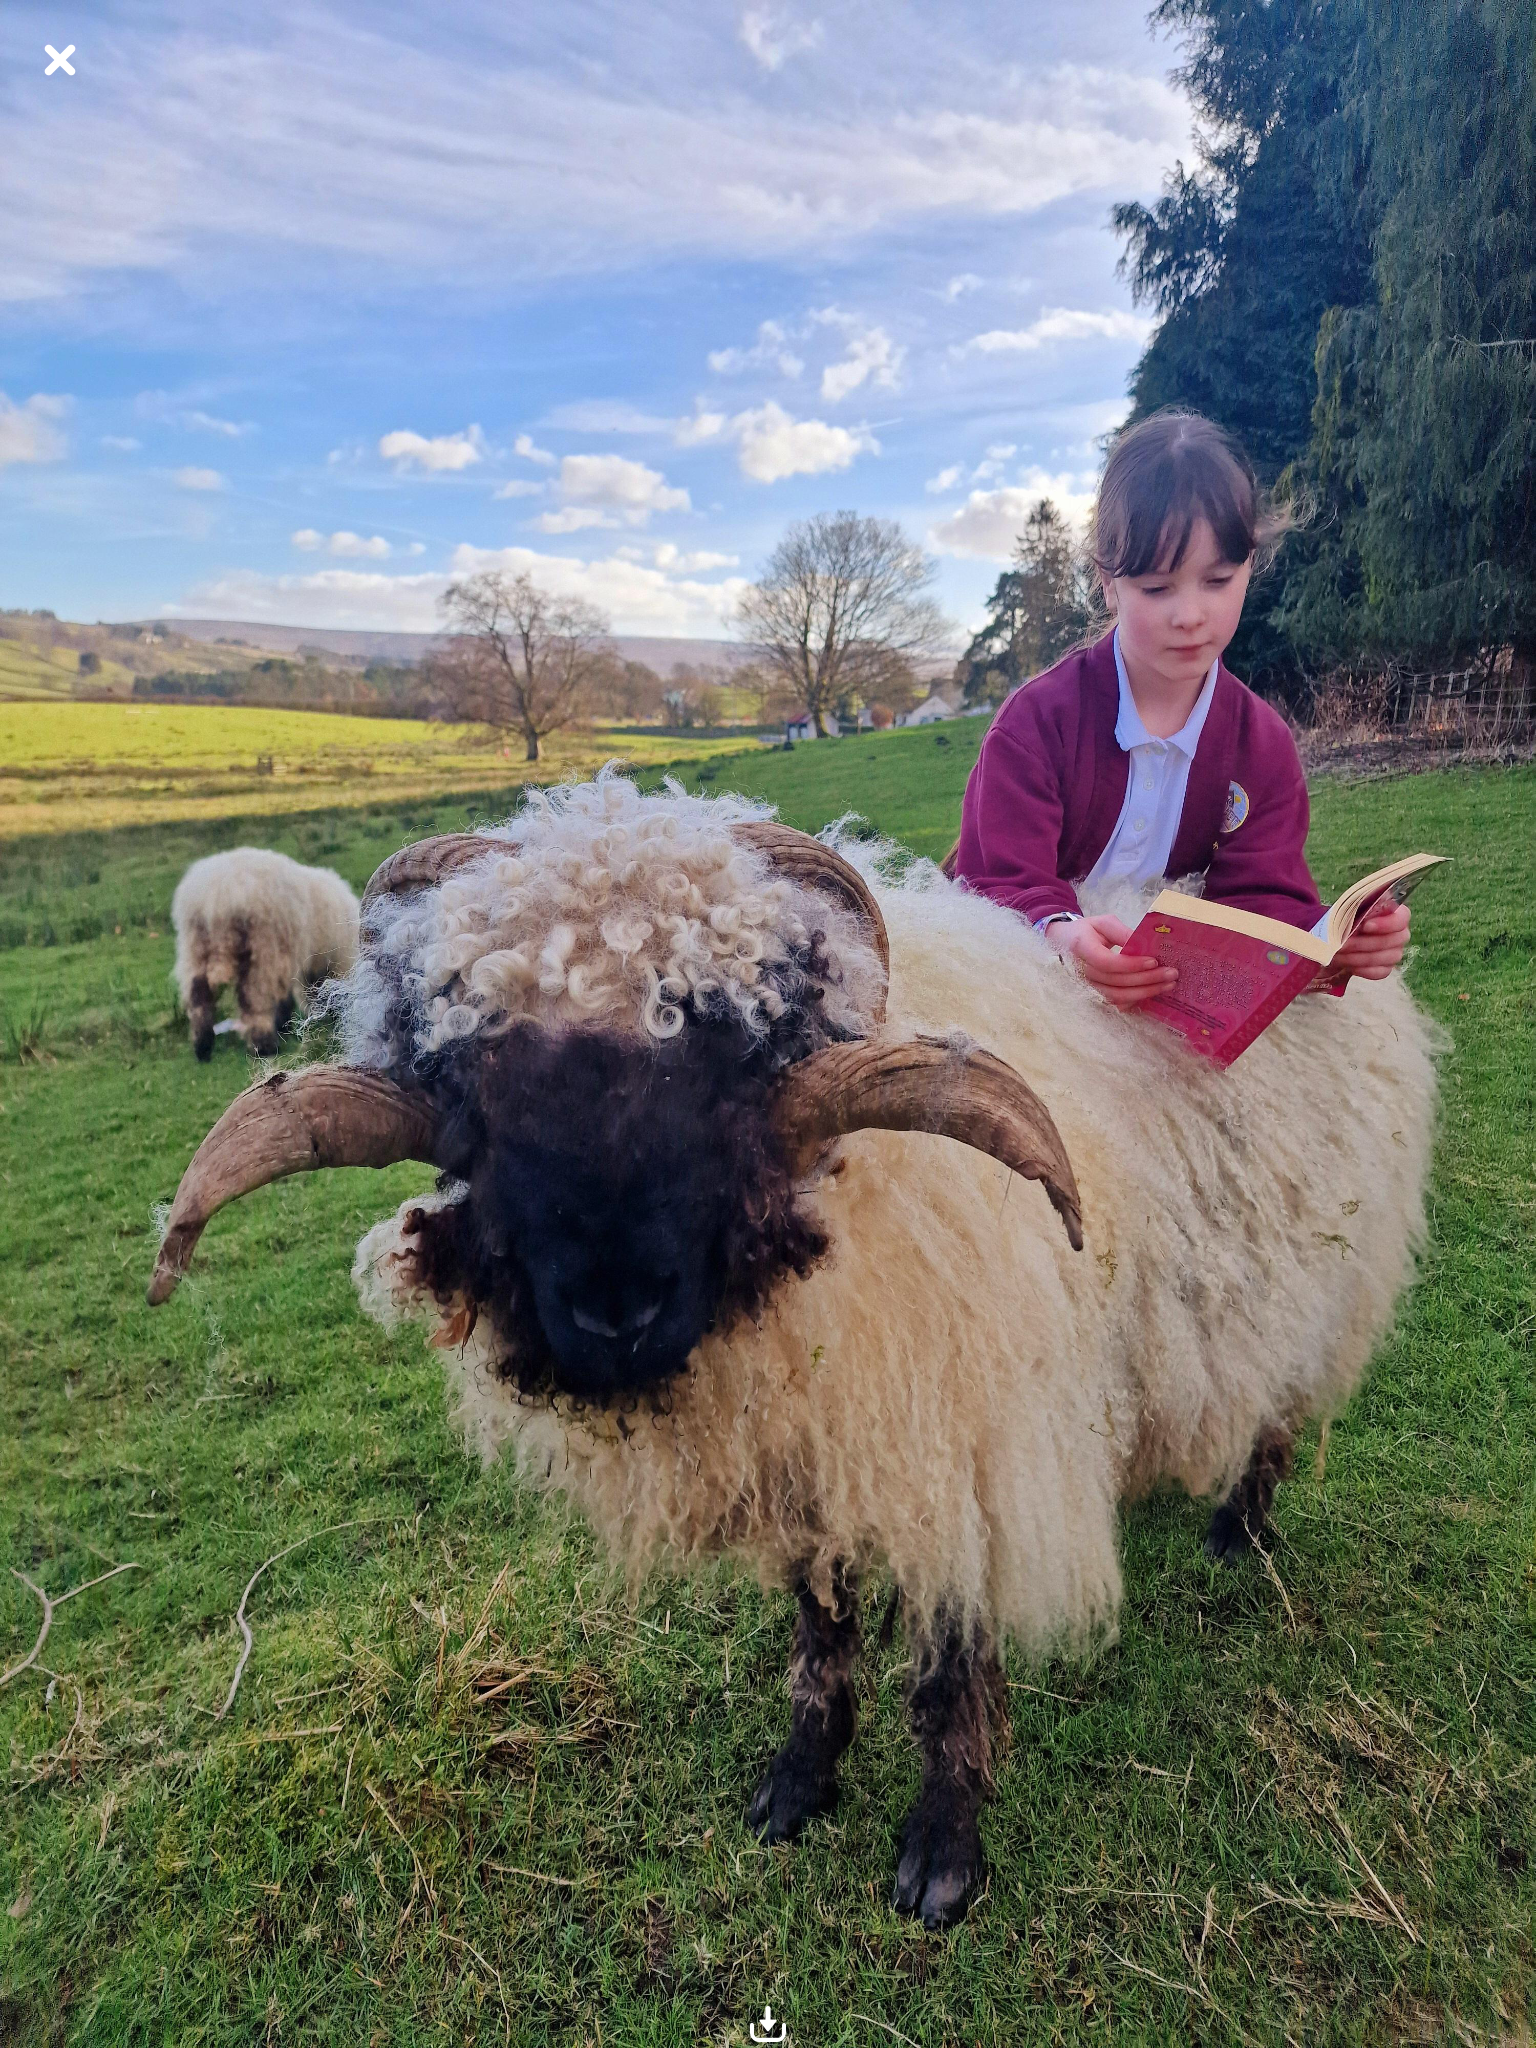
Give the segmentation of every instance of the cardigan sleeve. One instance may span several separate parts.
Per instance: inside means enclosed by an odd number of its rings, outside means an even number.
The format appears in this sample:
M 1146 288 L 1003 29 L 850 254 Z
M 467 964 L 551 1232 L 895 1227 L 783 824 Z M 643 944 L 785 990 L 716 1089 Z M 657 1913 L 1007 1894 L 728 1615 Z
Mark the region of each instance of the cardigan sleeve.
M 1027 690 L 1015 701 L 1019 710 L 994 724 L 981 749 L 965 793 L 955 871 L 968 887 L 1033 921 L 1055 912 L 1077 912 L 1080 907 L 1074 889 L 1057 872 L 1065 816 L 1059 746 L 1031 713 Z
M 1232 831 L 1223 831 L 1217 838 L 1205 879 L 1205 897 L 1310 930 L 1323 908 L 1305 858 L 1310 809 L 1304 774 L 1289 728 L 1269 707 L 1255 701 L 1259 715 L 1242 751 L 1240 771 L 1247 779 L 1248 815 Z

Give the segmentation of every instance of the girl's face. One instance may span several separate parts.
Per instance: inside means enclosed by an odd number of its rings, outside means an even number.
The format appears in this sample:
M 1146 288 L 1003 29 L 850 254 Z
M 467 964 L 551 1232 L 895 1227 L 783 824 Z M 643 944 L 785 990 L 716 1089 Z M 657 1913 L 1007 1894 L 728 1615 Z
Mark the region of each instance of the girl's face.
M 1102 579 L 1106 604 L 1116 617 L 1128 674 L 1157 678 L 1176 688 L 1200 682 L 1231 641 L 1238 626 L 1251 574 L 1251 561 L 1236 565 L 1223 557 L 1210 524 L 1202 519 L 1195 524 L 1179 568 L 1132 577 Z

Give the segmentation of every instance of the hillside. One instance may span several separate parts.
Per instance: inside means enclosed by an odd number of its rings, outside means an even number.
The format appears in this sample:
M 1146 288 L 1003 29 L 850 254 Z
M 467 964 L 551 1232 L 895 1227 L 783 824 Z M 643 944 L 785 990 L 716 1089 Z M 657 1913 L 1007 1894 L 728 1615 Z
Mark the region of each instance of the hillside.
M 440 636 L 386 631 L 372 632 L 205 619 L 179 618 L 132 622 L 113 631 L 171 631 L 185 641 L 200 645 L 217 645 L 222 650 L 239 649 L 292 654 L 311 651 L 339 660 L 364 664 L 375 660 L 410 664 L 420 661 Z M 659 636 L 613 635 L 612 642 L 622 660 L 641 662 L 663 676 L 677 663 L 704 669 L 729 670 L 749 659 L 747 649 L 732 641 Z

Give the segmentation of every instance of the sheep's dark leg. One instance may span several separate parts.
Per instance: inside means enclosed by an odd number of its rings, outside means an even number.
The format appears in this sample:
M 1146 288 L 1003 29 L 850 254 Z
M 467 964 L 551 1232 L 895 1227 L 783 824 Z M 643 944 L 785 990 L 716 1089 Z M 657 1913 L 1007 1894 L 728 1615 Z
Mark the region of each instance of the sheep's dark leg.
M 995 1731 L 1003 1726 L 1006 1692 L 994 1643 L 980 1630 L 965 1630 L 942 1615 L 920 1645 L 908 1702 L 911 1726 L 923 1759 L 921 1791 L 903 1829 L 892 1906 L 919 1919 L 930 1929 L 942 1928 L 962 1916 L 985 1871 L 979 1824 L 980 1809 L 993 1790 L 992 1761 Z
M 287 1032 L 296 1014 L 296 1001 L 291 993 L 282 998 L 275 1008 L 273 1024 L 274 1035 L 280 1038 Z
M 833 1807 L 837 1798 L 836 1764 L 856 1731 L 852 1675 L 860 1638 L 856 1586 L 839 1575 L 835 1591 L 844 1611 L 841 1618 L 819 1600 L 803 1580 L 797 1586 L 799 1609 L 790 1659 L 791 1738 L 776 1755 L 750 1804 L 747 1823 L 768 1843 L 793 1838 L 810 1818 Z
M 213 1051 L 216 999 L 205 976 L 199 975 L 191 981 L 188 997 L 188 1014 L 193 1050 L 200 1062 L 210 1060 Z
M 1223 1504 L 1214 1511 L 1204 1543 L 1204 1553 L 1208 1560 L 1234 1564 L 1263 1533 L 1278 1485 L 1291 1475 L 1294 1445 L 1290 1432 L 1279 1425 L 1263 1431 L 1255 1441 L 1248 1467 Z

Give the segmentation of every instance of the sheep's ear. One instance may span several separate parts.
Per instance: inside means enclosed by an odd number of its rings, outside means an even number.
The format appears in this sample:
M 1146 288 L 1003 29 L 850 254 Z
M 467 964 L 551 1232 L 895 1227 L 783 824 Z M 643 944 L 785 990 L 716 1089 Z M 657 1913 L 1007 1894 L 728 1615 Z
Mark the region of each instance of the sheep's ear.
M 781 1082 L 775 1108 L 775 1123 L 795 1172 L 808 1172 L 827 1143 L 864 1128 L 942 1134 L 984 1152 L 1025 1177 L 1040 1181 L 1061 1217 L 1074 1250 L 1082 1250 L 1081 1201 L 1068 1155 L 1049 1110 L 1009 1065 L 964 1039 L 882 1036 L 821 1049 L 793 1067 Z
M 165 1302 L 179 1284 L 206 1223 L 225 1204 L 264 1185 L 297 1172 L 339 1166 L 381 1167 L 409 1159 L 440 1165 L 436 1118 L 431 1106 L 379 1073 L 323 1066 L 275 1074 L 239 1095 L 204 1139 L 182 1177 L 146 1297 L 152 1306 Z

